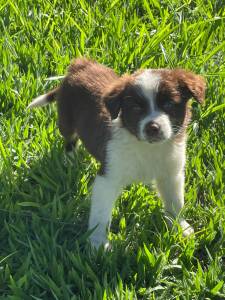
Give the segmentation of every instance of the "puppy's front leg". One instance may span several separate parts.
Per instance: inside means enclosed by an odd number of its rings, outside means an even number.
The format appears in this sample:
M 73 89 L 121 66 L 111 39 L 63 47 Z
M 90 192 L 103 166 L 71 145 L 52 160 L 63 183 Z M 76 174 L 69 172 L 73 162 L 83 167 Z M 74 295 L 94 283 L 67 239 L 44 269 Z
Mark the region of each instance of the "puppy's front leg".
M 94 230 L 90 237 L 91 242 L 94 247 L 98 248 L 102 244 L 106 246 L 107 241 L 106 234 L 106 229 L 110 222 L 111 214 L 114 203 L 116 199 L 119 195 L 121 191 L 122 187 L 118 182 L 106 176 L 97 175 L 95 179 L 92 192 L 91 207 L 90 215 L 89 220 L 89 229 L 94 229 Z
M 157 185 L 159 192 L 161 196 L 164 201 L 166 211 L 175 218 L 179 217 L 179 221 L 181 228 L 182 226 L 183 234 L 184 236 L 188 236 L 194 232 L 193 228 L 182 218 L 179 215 L 182 208 L 183 208 L 184 204 L 184 175 L 183 171 L 179 171 L 181 172 L 177 174 L 167 174 L 167 176 L 166 177 L 164 173 L 164 176 L 157 180 Z

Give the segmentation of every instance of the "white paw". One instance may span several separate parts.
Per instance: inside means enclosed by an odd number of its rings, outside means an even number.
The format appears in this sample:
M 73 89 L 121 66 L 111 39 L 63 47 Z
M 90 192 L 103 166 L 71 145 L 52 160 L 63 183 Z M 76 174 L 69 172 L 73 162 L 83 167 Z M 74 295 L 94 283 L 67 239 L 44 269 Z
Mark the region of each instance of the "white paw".
M 192 228 L 190 224 L 183 219 L 183 221 L 182 219 L 179 223 L 181 227 L 183 232 L 183 236 L 186 237 L 187 237 L 193 234 L 194 233 L 194 229 Z
M 111 249 L 111 246 L 107 239 L 104 237 L 97 237 L 91 236 L 90 238 L 91 246 L 97 250 L 102 246 L 105 248 L 103 249 L 107 251 Z
M 109 241 L 107 241 L 104 245 L 104 250 L 107 251 L 111 251 L 112 247 Z

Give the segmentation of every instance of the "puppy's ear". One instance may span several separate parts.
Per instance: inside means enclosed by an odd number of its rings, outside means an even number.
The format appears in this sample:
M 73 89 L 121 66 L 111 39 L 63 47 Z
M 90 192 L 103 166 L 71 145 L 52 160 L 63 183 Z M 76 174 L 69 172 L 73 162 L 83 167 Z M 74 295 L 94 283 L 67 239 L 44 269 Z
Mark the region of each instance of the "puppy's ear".
M 180 69 L 176 70 L 176 74 L 179 86 L 179 89 L 183 98 L 183 99 L 188 100 L 193 97 L 196 100 L 200 103 L 202 104 L 204 103 L 206 84 L 204 78 L 191 72 Z
M 124 75 L 124 76 L 120 78 L 111 84 L 103 96 L 103 100 L 105 103 L 106 107 L 110 113 L 112 119 L 116 119 L 118 117 L 122 104 L 125 93 L 128 86 L 131 80 L 129 75 Z

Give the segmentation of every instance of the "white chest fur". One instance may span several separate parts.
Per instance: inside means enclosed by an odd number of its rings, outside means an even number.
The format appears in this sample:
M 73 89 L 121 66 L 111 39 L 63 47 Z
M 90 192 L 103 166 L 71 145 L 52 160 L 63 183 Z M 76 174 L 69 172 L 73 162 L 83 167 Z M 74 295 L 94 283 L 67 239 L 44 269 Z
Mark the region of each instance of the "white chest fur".
M 107 149 L 107 162 L 106 166 L 107 170 L 107 176 L 115 180 L 121 180 L 123 186 L 135 182 L 151 183 L 151 181 L 161 177 L 165 174 L 169 173 L 175 174 L 183 171 L 185 162 L 185 142 L 178 144 L 170 140 L 165 142 L 152 144 L 144 141 L 140 141 L 125 129 L 119 126 L 118 120 L 114 121 L 113 138 L 109 141 Z

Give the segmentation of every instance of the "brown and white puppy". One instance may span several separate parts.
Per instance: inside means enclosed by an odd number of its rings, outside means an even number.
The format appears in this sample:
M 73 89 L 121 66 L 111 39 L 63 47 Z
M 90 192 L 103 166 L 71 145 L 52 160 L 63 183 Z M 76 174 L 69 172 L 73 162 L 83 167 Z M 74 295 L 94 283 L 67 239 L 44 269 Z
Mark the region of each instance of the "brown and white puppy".
M 93 245 L 97 247 L 102 244 L 107 245 L 106 228 L 110 221 L 111 213 L 114 203 L 124 187 L 134 182 L 143 182 L 147 184 L 154 180 L 164 202 L 166 211 L 173 217 L 178 219 L 185 236 L 193 233 L 192 227 L 179 215 L 184 203 L 184 170 L 185 162 L 186 130 L 190 117 L 190 110 L 188 106 L 188 100 L 192 97 L 202 104 L 204 99 L 205 89 L 205 82 L 203 78 L 191 72 L 180 69 L 171 70 L 167 69 L 153 69 L 141 70 L 131 75 L 126 75 L 119 77 L 110 69 L 93 61 L 82 58 L 73 61 L 69 67 L 68 72 L 60 86 L 54 90 L 33 100 L 29 107 L 44 105 L 55 100 L 57 101 L 60 133 L 64 136 L 68 150 L 77 137 L 81 139 L 86 148 L 101 164 L 100 172 L 96 177 L 93 185 L 91 209 L 89 221 L 89 229 L 95 228 L 90 238 Z

